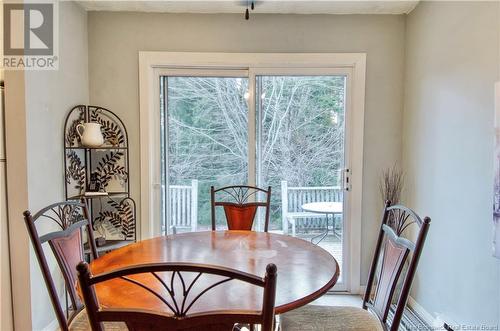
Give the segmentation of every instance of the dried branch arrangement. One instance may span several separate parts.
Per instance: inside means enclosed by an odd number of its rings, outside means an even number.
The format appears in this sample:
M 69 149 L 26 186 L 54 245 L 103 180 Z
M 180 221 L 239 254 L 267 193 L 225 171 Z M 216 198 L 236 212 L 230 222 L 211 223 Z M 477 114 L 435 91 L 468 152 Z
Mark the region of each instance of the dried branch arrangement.
M 402 191 L 404 186 L 404 179 L 405 175 L 401 168 L 394 164 L 393 166 L 384 170 L 381 177 L 379 188 L 383 203 L 388 200 L 393 204 L 397 204 L 400 203 Z

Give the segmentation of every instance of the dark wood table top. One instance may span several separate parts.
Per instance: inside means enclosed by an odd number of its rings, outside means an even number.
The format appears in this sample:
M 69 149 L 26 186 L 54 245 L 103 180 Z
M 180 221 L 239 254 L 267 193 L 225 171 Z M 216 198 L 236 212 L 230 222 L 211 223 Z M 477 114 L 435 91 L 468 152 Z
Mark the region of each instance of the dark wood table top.
M 276 304 L 276 313 L 280 314 L 305 305 L 324 294 L 335 285 L 339 275 L 339 267 L 333 256 L 323 249 L 304 240 L 278 234 L 246 231 L 212 231 L 177 234 L 141 241 L 113 251 L 92 262 L 90 266 L 93 274 L 97 274 L 128 266 L 147 263 L 172 262 L 187 262 L 219 265 L 236 269 L 263 277 L 267 263 L 277 264 L 278 273 Z M 241 309 L 248 310 L 260 310 L 262 302 L 262 289 L 239 282 L 232 281 L 212 289 L 199 300 L 189 313 L 211 310 Z M 130 307 L 170 312 L 162 302 L 146 291 L 123 280 L 117 279 L 97 285 L 96 290 L 100 304 L 105 307 Z M 155 282 L 154 278 L 145 276 L 143 282 Z

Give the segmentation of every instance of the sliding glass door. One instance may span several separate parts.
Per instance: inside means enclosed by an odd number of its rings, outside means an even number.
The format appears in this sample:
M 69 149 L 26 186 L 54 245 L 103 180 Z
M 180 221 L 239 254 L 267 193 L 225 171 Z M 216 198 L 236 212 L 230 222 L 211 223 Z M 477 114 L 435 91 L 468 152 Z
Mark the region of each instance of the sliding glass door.
M 273 187 L 270 230 L 284 232 L 320 245 L 334 255 L 341 266 L 343 264 L 344 232 L 342 173 L 345 167 L 344 145 L 345 139 L 345 109 L 346 75 L 319 76 L 273 75 L 256 75 L 257 107 L 257 172 L 259 185 Z M 334 209 L 331 202 L 337 202 Z
M 191 69 L 187 70 L 171 70 L 160 77 L 161 145 L 161 212 L 163 233 L 211 230 L 210 186 L 220 187 L 230 185 L 253 185 L 272 188 L 270 231 L 287 234 L 319 245 L 329 251 L 338 261 L 342 270 L 337 289 L 345 289 L 344 281 L 348 272 L 344 261 L 348 252 L 346 219 L 347 199 L 344 195 L 344 173 L 348 166 L 347 145 L 348 97 L 349 72 L 345 70 L 278 69 L 240 70 L 216 70 Z M 216 218 L 218 230 L 226 228 L 225 216 L 219 210 Z M 264 213 L 260 213 L 254 226 L 256 230 L 262 230 Z
M 160 81 L 162 120 L 161 126 L 162 180 L 162 218 L 165 232 L 197 231 L 211 229 L 210 194 L 210 186 L 218 187 L 248 182 L 248 107 L 247 103 L 248 93 L 248 77 L 180 76 L 163 76 Z M 223 217 L 218 217 L 221 228 L 225 225 Z
M 292 190 L 316 188 L 310 195 L 299 191 L 297 195 L 305 203 L 307 199 L 321 199 L 323 195 L 329 195 L 329 192 L 321 192 L 321 189 L 330 190 L 334 188 L 341 194 L 341 176 L 344 165 L 345 76 L 257 76 L 257 92 L 259 96 L 257 104 L 258 134 L 258 166 L 259 184 L 263 186 L 271 185 L 275 190 L 272 198 L 273 208 L 271 226 L 271 230 L 283 230 L 282 213 L 282 189 Z M 297 209 L 301 206 L 288 206 Z M 298 203 L 294 200 L 289 203 Z

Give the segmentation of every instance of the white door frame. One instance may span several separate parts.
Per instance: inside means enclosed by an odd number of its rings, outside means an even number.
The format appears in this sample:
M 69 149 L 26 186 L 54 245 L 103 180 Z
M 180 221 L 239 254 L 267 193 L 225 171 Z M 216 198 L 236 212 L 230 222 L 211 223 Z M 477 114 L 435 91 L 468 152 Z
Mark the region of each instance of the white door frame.
M 298 68 L 307 68 L 326 72 L 337 68 L 350 68 L 352 76 L 349 96 L 347 102 L 350 102 L 351 129 L 349 139 L 350 143 L 349 150 L 351 187 L 349 201 L 349 222 L 347 226 L 350 236 L 348 262 L 350 267 L 349 288 L 345 288 L 353 293 L 359 293 L 360 289 L 362 185 L 364 112 L 366 61 L 366 53 L 207 53 L 173 52 L 139 52 L 140 133 L 141 181 L 141 212 L 139 232 L 139 239 L 145 239 L 160 235 L 161 231 L 159 219 L 160 189 L 160 168 L 159 155 L 160 137 L 158 124 L 160 115 L 159 78 L 163 69 L 235 69 L 256 71 L 261 68 L 272 68 L 273 70 Z M 255 79 L 249 79 L 249 84 L 255 84 Z

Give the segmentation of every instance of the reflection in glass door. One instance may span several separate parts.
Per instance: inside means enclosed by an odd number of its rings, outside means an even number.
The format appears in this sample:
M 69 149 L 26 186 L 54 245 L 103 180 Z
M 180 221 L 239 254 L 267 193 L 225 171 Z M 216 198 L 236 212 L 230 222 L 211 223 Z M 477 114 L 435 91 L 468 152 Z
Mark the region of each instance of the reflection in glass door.
M 344 156 L 346 75 L 324 76 L 256 76 L 257 125 L 258 131 L 257 165 L 258 183 L 264 187 L 270 185 L 273 189 L 270 227 L 272 231 L 283 232 L 318 244 L 332 254 L 342 266 L 344 259 L 344 239 L 342 171 L 345 167 Z

